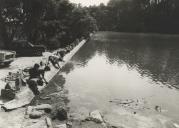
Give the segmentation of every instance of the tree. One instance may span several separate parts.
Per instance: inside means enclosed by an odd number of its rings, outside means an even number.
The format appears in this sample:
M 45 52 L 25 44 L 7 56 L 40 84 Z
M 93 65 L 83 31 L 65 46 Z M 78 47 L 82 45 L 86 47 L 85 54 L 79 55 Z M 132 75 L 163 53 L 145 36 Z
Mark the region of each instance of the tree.
M 69 42 L 73 42 L 76 38 L 80 38 L 82 36 L 87 36 L 91 32 L 97 29 L 96 20 L 88 14 L 88 9 L 77 6 L 71 3 L 67 0 L 0 0 L 0 23 L 1 31 L 0 33 L 3 40 L 10 48 L 12 40 L 16 39 L 18 40 L 22 39 L 27 40 L 35 44 L 39 44 L 39 43 L 47 45 L 48 47 L 55 48 L 69 44 Z
M 43 15 L 43 13 L 45 6 L 47 0 L 5 0 L 1 0 L 0 9 L 0 21 L 2 34 L 3 40 L 8 46 L 9 47 L 12 40 L 18 38 L 18 39 L 25 38 L 26 38 L 31 41 L 34 41 L 37 31 L 36 29 L 39 23 L 41 18 Z
M 97 30 L 97 27 L 96 20 L 91 16 L 90 15 L 86 9 L 79 7 L 80 8 L 75 8 L 73 11 L 73 13 L 71 19 L 71 24 L 70 29 L 72 38 L 80 38 L 82 36 L 86 37 L 90 34 L 89 33 Z
M 5 43 L 6 47 L 9 47 L 10 43 L 13 39 L 14 37 L 18 35 L 18 31 L 21 27 L 20 26 L 22 25 L 23 19 L 23 13 L 21 7 L 21 2 L 18 0 L 12 0 L 14 1 L 8 0 L 1 0 L 0 3 L 0 24 L 1 32 L 0 32 L 2 39 L 3 37 L 3 42 Z
M 179 1 L 177 0 L 110 0 L 107 6 L 102 5 L 89 7 L 90 12 L 93 17 L 97 20 L 97 23 L 101 31 L 102 30 L 118 31 L 133 32 L 149 32 L 170 33 L 179 33 Z
M 47 0 L 22 0 L 23 2 L 23 8 L 22 6 L 24 13 L 25 17 L 24 18 L 24 24 L 23 28 L 28 40 L 32 42 L 36 42 L 38 38 L 39 34 L 39 30 L 38 32 L 39 27 L 37 26 L 41 25 L 41 24 L 43 20 L 46 9 L 46 8 L 48 5 L 49 1 Z

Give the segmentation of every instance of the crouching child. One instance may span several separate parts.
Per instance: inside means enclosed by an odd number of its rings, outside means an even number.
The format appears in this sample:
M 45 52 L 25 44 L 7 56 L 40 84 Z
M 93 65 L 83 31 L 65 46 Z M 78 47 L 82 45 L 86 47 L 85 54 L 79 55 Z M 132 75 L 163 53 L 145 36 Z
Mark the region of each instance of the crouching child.
M 49 71 L 50 70 L 49 67 L 46 66 L 44 69 L 40 69 L 40 65 L 39 64 L 35 64 L 33 68 L 29 69 L 29 76 L 30 74 L 28 81 L 27 79 L 27 83 L 29 87 L 32 91 L 34 94 L 35 95 L 39 95 L 40 93 L 38 89 L 38 86 L 43 86 L 43 83 L 49 84 L 48 83 L 45 78 L 44 76 L 46 71 Z

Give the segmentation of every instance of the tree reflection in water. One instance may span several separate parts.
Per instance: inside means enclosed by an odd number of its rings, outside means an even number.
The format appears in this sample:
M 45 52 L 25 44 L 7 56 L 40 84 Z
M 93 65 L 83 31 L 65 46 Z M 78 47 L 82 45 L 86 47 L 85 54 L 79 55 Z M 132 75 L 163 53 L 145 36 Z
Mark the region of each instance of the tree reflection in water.
M 162 35 L 152 34 L 134 34 L 101 32 L 96 34 L 94 38 L 89 42 L 83 46 L 81 50 L 77 53 L 78 55 L 73 57 L 72 61 L 81 66 L 85 66 L 92 57 L 97 53 L 100 55 L 104 55 L 107 57 L 107 61 L 112 64 L 116 63 L 119 65 L 126 64 L 129 70 L 135 69 L 142 75 L 140 76 L 145 76 L 150 77 L 153 81 L 157 82 L 161 82 L 166 85 L 171 85 L 179 88 L 179 45 L 177 41 L 179 38 L 179 36 Z

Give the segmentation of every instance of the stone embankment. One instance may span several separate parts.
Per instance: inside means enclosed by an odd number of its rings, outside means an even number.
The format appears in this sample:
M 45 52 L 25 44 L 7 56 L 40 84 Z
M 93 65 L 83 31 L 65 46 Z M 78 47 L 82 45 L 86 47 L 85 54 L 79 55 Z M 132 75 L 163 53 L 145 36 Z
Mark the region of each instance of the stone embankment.
M 68 99 L 68 91 L 63 86 L 64 82 L 65 82 L 62 75 L 55 75 L 60 71 L 50 64 L 50 71 L 45 73 L 45 77 L 49 84 L 47 85 L 39 86 L 38 88 L 40 92 L 40 96 L 34 96 L 33 92 L 30 90 L 26 84 L 24 85 L 23 81 L 19 81 L 20 86 L 16 87 L 15 84 L 17 84 L 13 80 L 15 77 L 17 80 L 17 73 L 21 74 L 23 72 L 22 68 L 26 68 L 30 66 L 24 64 L 28 62 L 21 62 L 21 70 L 17 69 L 18 68 L 14 69 L 8 77 L 4 77 L 7 79 L 0 82 L 1 86 L 0 89 L 4 88 L 7 81 L 12 80 L 11 84 L 15 86 L 13 87 L 19 91 L 15 91 L 15 98 L 9 101 L 4 100 L 0 100 L 0 104 L 1 108 L 0 113 L 0 128 L 73 128 L 114 128 L 114 126 L 110 126 L 103 118 L 99 110 L 91 111 L 88 116 L 83 120 L 76 120 L 69 116 L 68 112 L 69 108 L 67 107 Z M 36 58 L 36 61 L 32 61 L 31 66 L 32 67 L 34 63 L 38 63 L 43 62 L 42 63 L 47 65 L 48 57 L 60 51 L 65 51 L 65 55 L 63 58 L 64 62 L 59 63 L 60 67 L 63 67 L 71 58 L 84 44 L 87 40 L 83 40 L 77 44 L 73 44 L 69 46 L 65 49 L 59 49 L 51 53 L 45 53 L 45 56 L 41 58 Z M 26 80 L 27 75 L 26 77 L 23 73 L 23 77 L 18 75 L 19 80 L 22 79 Z M 58 84 L 54 83 L 55 79 L 59 80 Z M 2 76 L 0 80 L 3 80 Z M 6 72 L 8 75 L 7 71 Z
M 15 91 L 15 96 L 13 100 L 8 101 L 1 98 L 0 101 L 1 110 L 0 111 L 0 128 L 63 128 L 71 126 L 71 123 L 66 119 L 68 119 L 67 108 L 64 102 L 63 105 L 55 106 L 57 108 L 53 108 L 55 107 L 49 103 L 50 104 L 36 103 L 35 104 L 32 102 L 40 102 L 40 100 L 45 101 L 52 100 L 50 99 L 54 96 L 50 96 L 42 97 L 41 93 L 40 96 L 35 96 L 32 91 L 28 88 L 27 84 L 23 85 L 23 81 L 19 81 L 21 85 L 17 88 L 19 89 Z M 79 49 L 83 46 L 86 41 L 87 40 L 82 40 L 76 44 L 74 43 L 64 49 L 60 49 L 55 51 L 52 53 L 46 53 L 45 57 L 37 59 L 35 63 L 43 63 L 43 65 L 47 64 L 48 58 L 51 55 L 60 51 L 65 51 L 65 55 L 63 58 L 64 62 L 59 63 L 60 67 L 63 67 Z M 22 79 L 26 80 L 25 77 L 26 77 L 23 73 L 23 77 L 16 74 L 22 74 L 23 70 L 24 69 L 15 69 L 9 74 L 7 72 L 2 73 L 4 74 L 8 74 L 5 78 L 1 78 L 1 83 L 0 81 L 1 86 L 0 89 L 3 89 L 7 83 L 7 81 L 16 89 L 17 89 L 16 84 L 13 78 L 21 80 Z M 53 77 L 60 71 L 54 67 L 55 66 L 50 65 L 50 71 L 45 73 L 45 77 L 49 84 L 53 81 Z M 68 97 L 65 94 L 65 90 L 61 89 L 61 93 L 59 94 L 58 94 L 62 102 L 66 100 L 64 99 Z M 44 88 L 48 88 L 48 85 L 38 86 L 40 92 L 44 92 L 43 91 Z M 31 66 L 35 65 L 34 64 L 33 62 Z M 24 68 L 28 68 L 23 66 L 22 66 Z M 25 62 L 20 62 L 23 63 L 27 63 Z

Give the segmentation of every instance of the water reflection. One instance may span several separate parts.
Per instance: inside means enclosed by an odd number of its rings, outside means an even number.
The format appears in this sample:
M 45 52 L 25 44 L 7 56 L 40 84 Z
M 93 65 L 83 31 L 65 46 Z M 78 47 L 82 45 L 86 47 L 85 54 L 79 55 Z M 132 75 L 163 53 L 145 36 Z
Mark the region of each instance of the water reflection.
M 136 35 L 134 34 L 130 34 L 102 33 L 98 33 L 94 38 L 94 39 L 84 46 L 78 53 L 79 55 L 75 56 L 72 60 L 76 61 L 82 65 L 80 66 L 85 66 L 92 57 L 98 53 L 100 55 L 105 55 L 107 58 L 108 63 L 113 64 L 117 62 L 117 63 L 120 67 L 121 64 L 126 64 L 128 68 L 128 70 L 132 70 L 135 69 L 144 77 L 150 77 L 153 81 L 158 82 L 162 82 L 163 84 L 170 85 L 174 86 L 179 88 L 179 47 L 178 43 L 179 37 L 175 36 L 171 36 L 151 35 L 140 34 Z
M 61 72 L 65 72 L 67 74 L 74 70 L 74 64 L 72 62 L 68 62 L 61 70 Z
M 115 110 L 120 107 L 108 101 L 113 101 L 116 99 L 120 99 L 124 100 L 129 99 L 135 101 L 141 101 L 142 104 L 137 106 L 137 107 L 131 111 L 148 111 L 148 108 L 155 111 L 155 106 L 162 106 L 162 109 L 166 110 L 164 114 L 175 119 L 179 119 L 178 112 L 179 101 L 178 103 L 179 94 L 178 90 L 167 88 L 173 85 L 179 87 L 179 68 L 178 64 L 179 60 L 179 47 L 177 43 L 178 37 L 174 37 L 157 35 L 131 34 L 104 32 L 96 33 L 92 40 L 88 42 L 76 53 L 68 64 L 63 68 L 61 73 L 65 79 L 64 86 L 69 90 L 69 94 L 71 113 L 75 113 L 84 110 L 84 113 L 95 109 L 99 109 L 107 115 L 111 114 L 111 110 Z
M 72 57 L 73 63 L 77 64 L 79 66 L 85 67 L 90 59 L 92 59 L 92 58 L 96 53 L 97 52 L 96 45 L 95 43 L 91 43 L 93 44 L 88 44 L 83 46 L 78 52 L 77 55 L 76 55 Z

